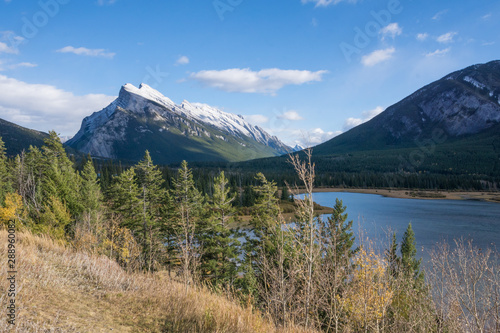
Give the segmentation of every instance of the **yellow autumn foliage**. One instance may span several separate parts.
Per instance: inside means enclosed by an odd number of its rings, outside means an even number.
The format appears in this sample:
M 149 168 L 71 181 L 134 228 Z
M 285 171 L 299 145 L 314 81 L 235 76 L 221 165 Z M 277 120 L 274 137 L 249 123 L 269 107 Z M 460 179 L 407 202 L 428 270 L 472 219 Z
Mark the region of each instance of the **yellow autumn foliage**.
M 385 317 L 387 309 L 391 303 L 393 292 L 390 287 L 389 279 L 387 278 L 386 271 L 387 264 L 382 258 L 371 251 L 368 254 L 365 249 L 361 249 L 354 260 L 356 268 L 352 276 L 352 280 L 346 296 L 348 310 L 351 319 L 358 328 L 369 328 L 377 332 L 380 328 L 381 320 Z
M 24 215 L 24 207 L 23 203 L 22 198 L 19 194 L 15 193 L 8 193 L 5 198 L 5 202 L 3 206 L 4 207 L 0 207 L 0 222 L 3 224 L 7 224 L 9 220 L 15 219 L 20 220 Z

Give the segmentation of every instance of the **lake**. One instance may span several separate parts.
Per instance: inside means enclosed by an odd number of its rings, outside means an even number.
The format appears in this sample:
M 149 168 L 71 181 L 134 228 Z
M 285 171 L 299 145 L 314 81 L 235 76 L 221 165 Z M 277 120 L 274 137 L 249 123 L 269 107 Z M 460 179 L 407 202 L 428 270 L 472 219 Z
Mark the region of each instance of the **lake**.
M 453 240 L 462 237 L 466 239 L 473 239 L 475 245 L 481 248 L 490 247 L 496 245 L 500 247 L 500 204 L 487 202 L 459 200 L 434 200 L 390 198 L 372 194 L 337 192 L 326 192 L 322 193 L 313 193 L 314 201 L 324 206 L 333 207 L 336 198 L 340 199 L 347 208 L 348 220 L 353 220 L 353 228 L 358 239 L 358 230 L 363 230 L 370 239 L 375 240 L 377 249 L 385 249 L 387 242 L 387 230 L 391 229 L 396 232 L 399 245 L 409 222 L 411 222 L 416 238 L 418 253 L 426 262 L 429 258 L 428 251 L 438 242 L 446 240 L 451 244 Z

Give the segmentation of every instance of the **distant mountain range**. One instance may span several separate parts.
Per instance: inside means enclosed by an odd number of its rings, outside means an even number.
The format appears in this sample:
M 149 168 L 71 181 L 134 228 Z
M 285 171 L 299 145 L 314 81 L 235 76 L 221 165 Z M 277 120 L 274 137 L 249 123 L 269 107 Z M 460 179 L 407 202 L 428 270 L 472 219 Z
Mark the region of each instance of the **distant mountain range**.
M 497 188 L 500 183 L 500 61 L 493 61 L 488 63 L 475 65 L 452 73 L 420 89 L 401 101 L 391 106 L 371 120 L 313 148 L 313 159 L 318 177 L 318 182 L 325 186 L 393 187 L 452 188 Z M 294 173 L 285 156 L 237 163 L 230 166 L 246 170 L 261 171 L 276 179 Z
M 371 172 L 416 172 L 440 174 L 483 175 L 490 177 L 500 177 L 500 60 L 476 65 L 454 72 L 426 86 L 390 107 L 373 119 L 315 147 L 313 153 L 319 173 L 344 172 L 350 173 Z M 202 162 L 212 161 L 231 162 L 278 156 L 303 149 L 299 146 L 291 148 L 259 127 L 251 125 L 240 116 L 224 112 L 205 104 L 183 102 L 177 105 L 159 92 L 144 84 L 137 88 L 127 83 L 121 89 L 118 98 L 107 107 L 85 118 L 79 131 L 66 145 L 83 153 L 99 157 L 136 161 L 142 158 L 145 150 L 149 150 L 155 162 L 161 164 L 175 163 L 184 160 Z M 0 135 L 3 139 L 10 155 L 17 153 L 31 145 L 40 146 L 47 134 L 23 128 L 0 119 Z M 253 162 L 238 163 L 238 167 L 285 172 L 289 167 L 284 156 L 280 158 L 261 159 Z
M 334 170 L 356 172 L 366 171 L 385 172 L 414 172 L 494 177 L 500 177 L 500 61 L 493 61 L 488 63 L 476 65 L 452 73 L 420 89 L 406 98 L 390 107 L 371 120 L 354 128 L 349 131 L 315 147 L 313 153 L 325 170 Z
M 250 124 L 241 116 L 227 113 L 205 104 L 183 102 L 178 105 L 154 89 L 143 83 L 139 88 L 127 83 L 120 90 L 119 97 L 104 109 L 84 119 L 80 131 L 65 144 L 84 153 L 100 157 L 136 161 L 142 158 L 146 149 L 149 150 L 156 163 L 166 164 L 182 161 L 240 161 L 264 157 L 277 156 L 291 152 L 291 148 L 281 142 L 277 137 L 269 135 L 262 128 Z
M 27 151 L 30 146 L 40 146 L 44 144 L 44 139 L 48 137 L 49 134 L 25 128 L 10 122 L 0 119 L 0 136 L 5 143 L 6 151 L 8 156 L 13 156 L 20 153 L 21 151 L 26 150 Z
M 371 120 L 314 148 L 315 154 L 320 155 L 358 151 L 387 150 L 408 147 L 415 147 L 431 140 L 438 144 L 459 139 L 471 140 L 471 136 L 479 135 L 491 130 L 493 134 L 499 132 L 494 130 L 500 124 L 500 61 L 495 61 L 485 64 L 472 66 L 448 75 L 441 79 L 424 87 L 401 101 L 388 108 L 383 112 Z

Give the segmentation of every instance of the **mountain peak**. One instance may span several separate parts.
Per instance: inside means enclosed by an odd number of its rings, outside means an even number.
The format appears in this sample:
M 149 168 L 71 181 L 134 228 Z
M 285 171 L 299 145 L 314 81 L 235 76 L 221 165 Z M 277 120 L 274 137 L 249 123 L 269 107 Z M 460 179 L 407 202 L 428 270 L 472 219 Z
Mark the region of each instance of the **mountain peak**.
M 149 85 L 142 83 L 138 88 L 132 84 L 128 83 L 122 86 L 118 98 L 102 111 L 96 112 L 83 120 L 81 130 L 66 144 L 83 152 L 106 158 L 124 158 L 128 160 L 137 160 L 141 158 L 144 150 L 148 149 L 157 160 L 164 163 L 178 162 L 182 160 L 221 160 L 232 161 L 273 156 L 288 153 L 291 149 L 276 138 L 271 136 L 263 130 L 245 121 L 242 117 L 228 113 L 206 104 L 192 103 L 184 100 L 179 106 Z
M 315 151 L 320 154 L 333 151 L 363 151 L 389 149 L 404 147 L 414 147 L 417 142 L 435 142 L 435 133 L 439 132 L 451 140 L 457 140 L 488 132 L 500 126 L 500 61 L 496 60 L 485 64 L 477 64 L 449 74 L 441 79 L 427 85 L 404 99 L 389 107 L 383 112 L 369 121 L 360 125 L 341 135 L 317 147 Z
M 137 96 L 142 97 L 142 98 L 156 103 L 166 107 L 170 109 L 175 107 L 175 103 L 167 97 L 166 97 L 158 91 L 148 85 L 144 83 L 140 84 L 139 89 L 132 84 L 128 83 L 123 85 L 120 93 L 121 98 L 124 92 Z M 127 97 L 127 106 L 130 102 Z M 120 106 L 124 107 L 123 105 Z

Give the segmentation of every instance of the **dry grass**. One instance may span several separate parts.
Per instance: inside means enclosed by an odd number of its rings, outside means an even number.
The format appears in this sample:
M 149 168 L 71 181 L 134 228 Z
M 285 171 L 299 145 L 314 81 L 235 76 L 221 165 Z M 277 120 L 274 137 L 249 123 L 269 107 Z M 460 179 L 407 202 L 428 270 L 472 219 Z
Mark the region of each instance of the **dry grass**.
M 17 294 L 16 303 L 18 307 L 17 321 L 15 327 L 7 324 L 5 312 L 1 314 L 0 331 L 5 332 L 198 332 L 304 332 L 307 330 L 295 329 L 279 330 L 254 309 L 245 308 L 222 296 L 215 295 L 203 288 L 191 288 L 187 295 L 183 286 L 161 273 L 151 275 L 139 273 L 128 273 L 107 257 L 94 257 L 84 253 L 75 251 L 46 237 L 35 236 L 29 233 L 17 233 L 16 257 L 17 261 Z M 0 307 L 5 310 L 8 302 L 6 272 L 5 265 L 0 271 Z M 0 229 L 0 255 L 4 266 L 7 260 L 7 232 Z

